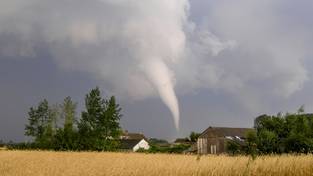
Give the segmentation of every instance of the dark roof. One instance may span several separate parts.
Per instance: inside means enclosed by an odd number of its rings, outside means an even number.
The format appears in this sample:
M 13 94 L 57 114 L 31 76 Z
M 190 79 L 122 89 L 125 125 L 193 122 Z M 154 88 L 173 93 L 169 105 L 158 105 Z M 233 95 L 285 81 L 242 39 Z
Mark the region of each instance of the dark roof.
M 123 149 L 133 149 L 133 147 L 137 145 L 142 139 L 121 139 L 120 142 L 120 148 Z
M 251 128 L 238 128 L 220 127 L 208 127 L 199 137 L 199 138 L 214 137 L 221 137 L 232 136 L 245 137 L 246 132 L 250 130 L 254 130 Z
M 145 139 L 147 141 L 146 137 L 142 134 L 140 133 L 129 133 L 126 131 L 127 132 L 123 132 L 123 134 L 121 136 L 122 139 Z

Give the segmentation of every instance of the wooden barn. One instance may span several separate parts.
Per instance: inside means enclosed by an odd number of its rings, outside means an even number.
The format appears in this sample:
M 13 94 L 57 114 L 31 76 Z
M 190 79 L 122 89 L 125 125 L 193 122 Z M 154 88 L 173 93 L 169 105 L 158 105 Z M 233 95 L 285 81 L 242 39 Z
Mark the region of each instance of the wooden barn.
M 244 143 L 246 133 L 250 130 L 254 130 L 250 128 L 238 128 L 218 127 L 209 127 L 200 135 L 197 141 L 197 150 L 198 154 L 219 154 L 227 152 L 226 147 L 226 142 L 230 140 L 235 141 L 239 143 Z

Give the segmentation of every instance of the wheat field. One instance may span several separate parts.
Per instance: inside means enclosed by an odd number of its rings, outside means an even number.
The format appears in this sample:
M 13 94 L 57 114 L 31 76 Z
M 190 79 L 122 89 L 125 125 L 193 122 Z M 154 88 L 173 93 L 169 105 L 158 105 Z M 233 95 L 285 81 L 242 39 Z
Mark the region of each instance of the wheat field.
M 76 175 L 85 176 L 157 176 L 175 175 L 184 176 L 231 175 L 265 175 L 263 176 L 278 175 L 313 175 L 313 155 L 302 155 L 296 156 L 292 155 L 274 156 L 263 156 L 253 160 L 245 156 L 238 156 L 234 157 L 228 156 L 203 156 L 199 157 L 195 155 L 180 155 L 158 154 L 122 153 L 115 153 L 79 152 L 54 152 L 32 151 L 0 151 L 0 176 L 7 176 L 72 176 Z

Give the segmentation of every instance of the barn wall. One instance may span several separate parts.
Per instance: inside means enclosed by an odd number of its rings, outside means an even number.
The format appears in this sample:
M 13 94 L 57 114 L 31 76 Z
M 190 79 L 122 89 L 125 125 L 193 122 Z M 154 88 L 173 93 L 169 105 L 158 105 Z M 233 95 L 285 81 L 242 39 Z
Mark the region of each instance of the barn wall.
M 225 151 L 225 140 L 224 138 L 210 137 L 208 138 L 200 138 L 197 140 L 198 154 L 217 154 L 224 153 Z
M 207 154 L 208 152 L 208 140 L 205 138 L 200 138 L 197 140 L 198 154 Z

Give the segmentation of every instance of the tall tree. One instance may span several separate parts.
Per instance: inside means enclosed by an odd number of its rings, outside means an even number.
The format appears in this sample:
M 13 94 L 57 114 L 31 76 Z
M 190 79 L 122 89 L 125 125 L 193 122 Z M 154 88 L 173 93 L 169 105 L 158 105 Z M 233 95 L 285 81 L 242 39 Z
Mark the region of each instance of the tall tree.
M 61 105 L 59 105 L 60 109 L 60 118 L 64 120 L 63 127 L 58 129 L 56 135 L 55 134 L 54 148 L 57 150 L 76 150 L 77 148 L 77 132 L 74 128 L 75 119 L 76 113 L 76 108 L 77 104 L 72 101 L 71 97 L 66 97 Z
M 86 150 L 94 149 L 97 137 L 97 131 L 96 133 L 97 127 L 97 119 L 99 119 L 102 114 L 104 103 L 102 99 L 100 93 L 100 91 L 97 87 L 96 89 L 92 89 L 89 94 L 86 95 L 85 99 L 85 103 L 86 111 L 82 112 L 80 123 L 79 121 L 78 125 L 80 140 L 80 145 L 81 149 Z
M 106 100 L 101 97 L 101 93 L 98 87 L 91 90 L 89 94 L 86 95 L 85 101 L 86 111 L 82 111 L 82 117 L 78 125 L 80 137 L 80 142 L 82 149 L 108 150 L 112 150 L 116 148 L 118 144 L 116 143 L 117 139 L 120 134 L 120 129 L 119 122 L 121 115 L 120 113 L 121 109 L 118 104 L 116 104 L 115 98 L 111 96 L 110 100 Z
M 257 144 L 261 152 L 267 154 L 272 153 L 276 153 L 278 149 L 278 138 L 275 132 L 270 131 L 266 129 L 263 129 L 263 130 L 259 132 L 258 137 L 258 144 Z
M 258 148 L 261 152 L 266 153 L 277 153 L 288 152 L 307 153 L 313 151 L 313 114 L 306 114 L 304 110 L 304 106 L 301 106 L 296 113 L 289 113 L 283 114 L 281 113 L 276 116 L 271 116 L 263 115 L 258 117 L 255 121 L 257 133 Z
M 121 110 L 120 105 L 116 103 L 116 100 L 114 96 L 113 96 L 108 100 L 110 101 L 105 101 L 105 107 L 104 114 L 104 118 L 101 119 L 100 124 L 104 129 L 105 135 L 107 138 L 111 138 L 115 139 L 119 137 L 121 133 L 121 129 L 119 123 L 121 116 Z
M 257 147 L 258 139 L 257 134 L 255 130 L 251 130 L 247 131 L 245 135 L 246 139 L 246 143 L 245 150 L 246 148 L 246 153 L 251 155 L 253 159 L 255 159 L 257 152 Z
M 74 103 L 71 98 L 69 96 L 65 98 L 63 102 L 60 106 L 61 110 L 61 118 L 64 119 L 64 130 L 67 131 L 73 131 L 73 126 L 75 121 L 76 111 L 77 103 Z
M 55 117 L 54 111 L 49 108 L 49 106 L 48 102 L 45 98 L 44 100 L 40 102 L 37 108 L 31 107 L 29 112 L 28 115 L 28 122 L 30 123 L 25 126 L 25 135 L 29 136 L 34 137 L 35 141 L 39 147 L 44 147 L 49 146 L 49 142 L 50 143 L 53 136 L 54 130 L 53 124 Z
M 196 142 L 198 138 L 201 134 L 199 133 L 195 133 L 197 132 L 192 131 L 189 136 L 191 142 Z

